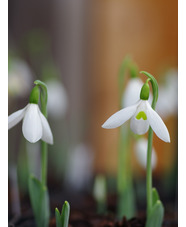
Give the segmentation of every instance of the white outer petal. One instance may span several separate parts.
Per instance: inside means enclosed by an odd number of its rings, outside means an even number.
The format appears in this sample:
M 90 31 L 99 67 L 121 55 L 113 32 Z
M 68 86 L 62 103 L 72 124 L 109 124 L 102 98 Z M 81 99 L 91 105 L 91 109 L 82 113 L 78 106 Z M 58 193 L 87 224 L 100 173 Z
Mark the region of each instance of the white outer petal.
M 44 115 L 40 112 L 40 111 L 39 109 L 39 113 L 42 125 L 42 137 L 41 139 L 46 142 L 50 144 L 53 144 L 53 136 L 49 125 L 47 120 Z
M 11 114 L 8 118 L 8 129 L 10 129 L 20 122 L 23 118 L 25 114 L 26 108 L 29 106 L 27 105 L 26 107 Z
M 102 126 L 103 128 L 110 129 L 118 127 L 122 125 L 123 124 L 132 117 L 135 113 L 138 106 L 140 102 L 140 101 L 138 102 L 134 105 L 127 107 L 117 112 L 110 117 Z
M 160 116 L 153 110 L 148 102 L 146 102 L 147 106 L 147 118 L 149 122 L 149 123 L 153 130 L 160 139 L 166 142 L 170 142 L 170 136 L 167 128 Z
M 41 139 L 42 135 L 42 128 L 41 119 L 39 113 L 39 108 L 37 104 L 29 104 L 29 105 L 25 113 L 25 116 L 23 120 L 23 124 L 22 129 L 24 137 L 29 141 L 29 142 L 34 143 Z

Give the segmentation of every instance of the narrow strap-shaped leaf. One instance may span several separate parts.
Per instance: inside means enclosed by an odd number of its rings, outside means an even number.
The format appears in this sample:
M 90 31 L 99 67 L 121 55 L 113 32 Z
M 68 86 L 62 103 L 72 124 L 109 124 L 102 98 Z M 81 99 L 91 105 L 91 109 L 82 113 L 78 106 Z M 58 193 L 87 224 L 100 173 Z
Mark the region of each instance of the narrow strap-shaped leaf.
M 56 223 L 56 227 L 62 227 L 62 224 L 61 215 L 57 207 L 55 210 Z
M 155 205 L 158 200 L 160 200 L 159 195 L 156 189 L 157 188 L 152 188 L 152 205 Z
M 47 188 L 42 185 L 40 181 L 33 176 L 30 176 L 29 181 L 29 190 L 31 202 L 32 207 L 35 218 L 36 223 L 38 227 L 48 227 L 49 219 L 49 200 Z
M 66 201 L 65 201 L 62 208 L 61 215 L 57 207 L 55 210 L 56 223 L 56 227 L 68 227 L 69 220 L 70 210 L 70 206 L 68 202 Z
M 157 200 L 155 204 L 152 208 L 150 214 L 148 215 L 145 227 L 161 227 L 162 225 L 164 214 L 164 208 L 160 200 Z
M 70 212 L 70 206 L 68 202 L 66 201 L 65 201 L 62 208 L 61 221 L 62 219 L 62 227 L 68 227 L 69 218 Z

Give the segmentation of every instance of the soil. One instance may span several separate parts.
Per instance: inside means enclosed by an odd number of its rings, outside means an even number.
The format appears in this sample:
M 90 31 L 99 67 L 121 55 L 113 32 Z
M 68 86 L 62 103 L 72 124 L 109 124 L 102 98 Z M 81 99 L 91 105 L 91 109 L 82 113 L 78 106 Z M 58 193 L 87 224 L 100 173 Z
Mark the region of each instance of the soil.
M 102 215 L 96 214 L 95 204 L 93 198 L 90 196 L 86 196 L 84 203 L 79 203 L 80 200 L 83 201 L 80 195 L 80 199 L 76 199 L 74 205 L 72 202 L 71 207 L 69 223 L 69 227 L 145 227 L 145 212 L 143 211 L 137 215 L 137 217 L 132 218 L 128 220 L 125 217 L 120 221 L 117 220 L 113 211 L 115 210 L 111 203 L 109 208 L 110 210 L 108 214 Z M 17 217 L 15 216 L 11 217 L 9 221 L 9 227 L 36 227 L 31 209 L 27 207 L 27 209 L 23 212 L 22 216 Z M 171 213 L 169 210 L 169 213 L 166 213 L 162 227 L 178 227 L 177 218 L 177 213 Z M 51 215 L 50 223 L 50 227 L 56 227 L 56 223 L 55 219 L 54 212 Z M 76 204 L 81 204 L 82 208 L 76 208 L 79 206 Z M 52 205 L 54 210 L 54 204 L 55 203 L 51 202 L 51 207 Z M 55 196 L 54 201 L 58 198 Z M 60 206 L 57 207 L 60 209 Z
M 107 200 L 108 205 L 107 208 L 107 213 L 103 215 L 97 214 L 96 209 L 96 204 L 92 196 L 84 192 L 80 193 L 63 191 L 60 187 L 53 182 L 52 187 L 53 188 L 49 188 L 50 196 L 51 217 L 50 222 L 50 227 L 56 227 L 55 217 L 54 213 L 56 206 L 60 211 L 65 200 L 69 201 L 70 205 L 70 212 L 69 227 L 144 227 L 146 218 L 145 215 L 145 206 L 138 207 L 139 212 L 135 217 L 128 220 L 124 216 L 122 220 L 118 221 L 116 217 L 116 203 L 117 199 L 116 195 L 110 194 Z M 21 196 L 21 202 L 22 216 L 17 216 L 13 215 L 9 209 L 9 227 L 36 227 L 30 204 L 28 195 L 26 196 Z M 178 227 L 177 214 L 177 202 L 172 203 L 173 200 L 168 199 L 162 200 L 165 207 L 165 214 L 164 221 L 162 227 Z M 11 202 L 9 198 L 9 206 Z M 55 189 L 58 188 L 58 190 Z

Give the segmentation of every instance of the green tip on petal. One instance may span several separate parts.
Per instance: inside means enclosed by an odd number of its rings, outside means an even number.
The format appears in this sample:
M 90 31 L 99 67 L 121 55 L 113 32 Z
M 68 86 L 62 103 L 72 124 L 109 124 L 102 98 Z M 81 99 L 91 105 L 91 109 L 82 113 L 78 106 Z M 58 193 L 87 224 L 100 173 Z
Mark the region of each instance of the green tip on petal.
M 139 120 L 142 118 L 144 119 L 142 120 L 147 120 L 147 117 L 144 111 L 141 111 L 137 114 L 136 119 Z
M 38 104 L 39 100 L 40 92 L 39 87 L 36 85 L 32 90 L 30 95 L 29 102 L 34 104 Z

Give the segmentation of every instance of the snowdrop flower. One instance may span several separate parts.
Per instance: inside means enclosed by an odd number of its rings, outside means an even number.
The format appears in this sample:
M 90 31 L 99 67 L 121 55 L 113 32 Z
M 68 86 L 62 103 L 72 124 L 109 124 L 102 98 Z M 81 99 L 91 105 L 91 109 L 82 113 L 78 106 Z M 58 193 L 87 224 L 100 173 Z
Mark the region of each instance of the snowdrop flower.
M 96 176 L 93 189 L 93 194 L 95 199 L 99 202 L 104 202 L 106 199 L 107 192 L 106 188 L 107 190 L 106 181 L 106 177 L 103 175 L 100 174 Z
M 169 116 L 177 114 L 178 104 L 178 82 L 177 71 L 173 69 L 167 73 L 167 74 L 165 78 L 165 84 L 160 86 L 159 87 L 159 97 L 160 97 L 157 103 L 157 108 L 156 108 L 158 113 L 161 114 L 162 117 L 165 118 L 169 117 Z M 170 104 L 171 102 L 171 106 Z
M 55 80 L 50 80 L 52 81 L 46 82 L 48 91 L 48 103 L 47 105 L 48 111 L 51 117 L 58 118 L 59 118 L 65 115 L 66 112 L 68 107 L 68 97 L 66 91 L 64 87 L 59 81 Z
M 166 142 L 170 142 L 170 137 L 167 128 L 164 123 L 160 117 L 151 107 L 148 101 L 147 101 L 149 97 L 149 87 L 148 83 L 145 83 L 142 88 L 141 91 L 140 96 L 140 100 L 136 103 L 117 112 L 110 117 L 102 126 L 104 128 L 109 129 L 116 128 L 120 126 L 130 119 L 131 119 L 130 123 L 130 127 L 133 132 L 140 135 L 144 134 L 148 131 L 149 127 L 149 125 L 160 139 Z
M 76 190 L 80 190 L 84 189 L 89 186 L 90 181 L 93 173 L 93 155 L 92 151 L 90 147 L 84 144 L 78 144 L 72 151 L 69 156 L 69 162 L 67 166 L 67 169 L 65 179 L 66 183 L 72 185 L 70 186 Z
M 26 107 L 22 109 L 15 112 L 8 117 L 8 129 L 10 129 L 20 122 L 23 119 L 22 131 L 24 136 L 29 142 L 34 143 L 41 139 L 46 142 L 50 144 L 53 144 L 53 136 L 49 125 L 47 120 L 43 114 L 41 112 L 37 103 L 38 103 L 39 88 L 36 85 L 32 90 L 32 92 L 30 96 L 30 103 L 26 105 Z M 34 92 L 37 96 L 33 96 Z
M 30 85 L 32 80 L 33 74 L 30 68 L 26 62 L 22 60 L 17 59 L 15 60 L 11 59 L 13 60 L 10 60 L 8 76 L 8 89 L 9 95 L 16 96 L 20 97 L 25 95 L 30 91 L 31 87 Z
M 147 139 L 143 138 L 142 138 L 138 140 L 135 146 L 135 149 L 134 150 L 138 161 L 141 166 L 145 169 L 146 169 L 147 155 L 147 147 L 148 143 Z M 156 166 L 157 162 L 157 156 L 154 148 L 152 148 L 152 153 L 151 164 L 153 170 Z

